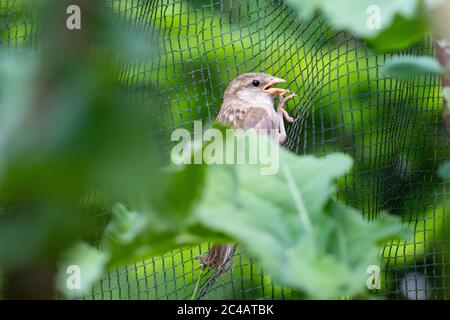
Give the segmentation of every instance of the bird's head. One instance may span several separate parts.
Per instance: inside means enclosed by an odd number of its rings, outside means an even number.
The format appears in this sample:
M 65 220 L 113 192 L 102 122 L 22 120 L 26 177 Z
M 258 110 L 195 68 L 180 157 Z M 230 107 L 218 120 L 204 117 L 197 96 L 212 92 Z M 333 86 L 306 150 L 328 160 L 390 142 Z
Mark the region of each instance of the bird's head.
M 257 105 L 263 103 L 270 103 L 273 105 L 274 100 L 277 95 L 289 93 L 289 90 L 275 87 L 277 84 L 287 82 L 284 80 L 265 73 L 245 73 L 232 80 L 225 91 L 224 99 L 236 99 L 236 98 L 249 105 Z

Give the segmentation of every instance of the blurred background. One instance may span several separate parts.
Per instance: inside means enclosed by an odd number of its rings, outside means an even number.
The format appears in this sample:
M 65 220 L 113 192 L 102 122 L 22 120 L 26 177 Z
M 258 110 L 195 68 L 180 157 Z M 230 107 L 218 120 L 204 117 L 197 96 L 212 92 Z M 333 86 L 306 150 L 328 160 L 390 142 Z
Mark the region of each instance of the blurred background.
M 0 298 L 24 297 L 41 298 L 54 297 L 54 274 L 61 254 L 80 239 L 97 245 L 117 200 L 125 202 L 136 189 L 154 196 L 162 183 L 156 170 L 168 163 L 171 131 L 181 127 L 193 130 L 193 120 L 212 121 L 219 111 L 223 93 L 229 81 L 241 73 L 253 71 L 266 72 L 287 80 L 291 91 L 298 94 L 288 111 L 301 119 L 288 127 L 287 149 L 299 154 L 325 155 L 334 152 L 345 152 L 355 160 L 353 170 L 339 181 L 338 199 L 360 210 L 366 220 L 375 220 L 382 210 L 398 216 L 415 231 L 413 240 L 390 242 L 380 252 L 383 259 L 381 289 L 370 292 L 372 298 L 421 299 L 447 299 L 449 294 L 446 221 L 449 185 L 436 175 L 439 166 L 450 157 L 447 132 L 442 120 L 442 92 L 439 74 L 424 74 L 403 80 L 383 75 L 383 66 L 392 56 L 435 54 L 432 35 L 424 30 L 401 48 L 382 50 L 350 31 L 337 29 L 326 16 L 315 11 L 312 17 L 301 16 L 292 1 L 162 0 L 47 1 L 0 0 Z M 89 299 L 185 299 L 191 296 L 200 266 L 196 257 L 208 250 L 208 242 L 198 246 L 188 246 L 109 271 L 84 298 Z M 222 276 L 203 298 L 210 299 L 294 299 L 304 297 L 298 291 L 277 284 L 239 247 L 232 270 Z M 66 7 L 77 3 L 82 9 L 82 30 L 68 30 Z M 418 26 L 418 22 L 413 19 L 403 24 Z

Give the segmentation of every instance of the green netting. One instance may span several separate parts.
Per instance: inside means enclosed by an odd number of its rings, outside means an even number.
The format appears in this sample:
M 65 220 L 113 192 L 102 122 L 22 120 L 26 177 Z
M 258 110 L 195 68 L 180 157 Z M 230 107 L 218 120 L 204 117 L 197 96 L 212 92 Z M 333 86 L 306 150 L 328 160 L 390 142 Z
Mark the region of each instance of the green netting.
M 336 32 L 324 23 L 319 16 L 310 21 L 302 21 L 281 1 L 156 0 L 152 1 L 126 0 L 107 0 L 105 5 L 112 6 L 117 17 L 137 25 L 141 31 L 154 34 L 159 46 L 159 55 L 151 61 L 131 61 L 121 76 L 123 81 L 141 88 L 152 85 L 158 92 L 156 104 L 159 109 L 152 116 L 161 124 L 160 141 L 162 146 L 168 146 L 170 132 L 177 127 L 191 128 L 194 120 L 213 120 L 220 108 L 223 91 L 230 80 L 243 72 L 258 71 L 266 72 L 288 80 L 291 91 L 298 94 L 291 111 L 302 119 L 288 128 L 287 148 L 299 154 L 323 155 L 335 151 L 345 152 L 355 159 L 355 167 L 340 183 L 339 198 L 362 211 L 366 219 L 375 219 L 382 210 L 401 216 L 404 222 L 415 227 L 415 239 L 410 243 L 399 242 L 386 245 L 382 251 L 383 261 L 380 292 L 391 298 L 427 298 L 446 298 L 448 263 L 443 259 L 442 230 L 448 186 L 440 181 L 435 173 L 440 163 L 450 158 L 446 132 L 442 122 L 439 77 L 423 76 L 407 81 L 383 77 L 381 67 L 392 54 L 377 54 L 346 32 Z M 171 252 L 162 257 L 145 260 L 113 272 L 96 285 L 88 299 L 185 299 L 191 296 L 200 266 L 196 257 L 209 249 L 207 244 Z M 296 291 L 275 285 L 262 266 L 256 265 L 240 248 L 234 259 L 233 269 L 218 279 L 204 295 L 204 299 L 255 299 L 268 298 L 283 299 L 302 298 Z M 33 13 L 22 9 L 20 1 L 0 0 L 0 48 L 33 46 L 40 41 L 33 22 Z M 432 38 L 426 38 L 421 43 L 401 54 L 423 55 L 433 53 Z M 148 93 L 144 90 L 127 92 L 139 99 Z M 108 213 L 99 213 L 104 222 L 108 221 Z M 91 226 L 101 231 L 103 224 Z

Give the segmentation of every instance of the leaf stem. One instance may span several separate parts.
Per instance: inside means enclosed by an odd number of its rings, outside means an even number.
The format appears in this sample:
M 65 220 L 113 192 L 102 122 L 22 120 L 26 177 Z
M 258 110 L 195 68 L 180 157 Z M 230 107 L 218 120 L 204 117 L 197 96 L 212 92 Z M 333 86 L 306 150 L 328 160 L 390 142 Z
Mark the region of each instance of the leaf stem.
M 201 268 L 198 278 L 197 282 L 192 295 L 190 300 L 195 300 L 198 294 L 198 291 L 200 286 L 202 274 L 204 270 L 205 269 Z
M 311 224 L 306 207 L 305 207 L 303 199 L 301 193 L 292 177 L 292 174 L 288 166 L 283 166 L 283 172 L 286 179 L 293 198 L 299 214 L 300 220 L 303 224 L 307 232 L 311 232 L 312 228 Z

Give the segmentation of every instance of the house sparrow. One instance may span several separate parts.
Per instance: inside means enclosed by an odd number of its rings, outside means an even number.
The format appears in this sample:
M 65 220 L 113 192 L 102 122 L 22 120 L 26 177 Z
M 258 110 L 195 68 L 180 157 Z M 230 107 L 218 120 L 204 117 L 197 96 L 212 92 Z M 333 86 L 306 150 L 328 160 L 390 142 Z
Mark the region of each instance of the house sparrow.
M 284 108 L 285 103 L 294 97 L 295 93 L 284 98 L 285 94 L 289 93 L 289 90 L 273 87 L 277 84 L 286 82 L 285 80 L 263 73 L 245 73 L 232 80 L 225 91 L 223 104 L 217 117 L 217 121 L 227 124 L 239 129 L 247 129 L 252 128 L 257 129 L 270 130 L 274 129 L 278 131 L 278 140 L 281 145 L 287 139 L 283 118 L 292 123 L 294 119 L 290 117 Z M 274 110 L 275 96 L 279 97 L 277 111 Z
M 239 76 L 230 82 L 224 94 L 224 100 L 216 120 L 222 123 L 229 124 L 238 129 L 262 129 L 269 133 L 274 129 L 278 133 L 275 137 L 281 145 L 286 139 L 286 133 L 283 118 L 291 123 L 295 120 L 285 111 L 284 106 L 286 102 L 293 98 L 295 94 L 284 97 L 284 95 L 290 92 L 289 90 L 273 87 L 277 84 L 286 82 L 285 80 L 263 73 L 246 73 Z M 200 257 L 200 261 L 203 268 L 209 267 L 216 270 L 215 278 L 228 269 L 229 262 L 231 261 L 234 254 L 235 248 L 235 244 L 226 244 L 224 245 L 213 245 L 207 254 Z M 274 108 L 275 99 L 278 95 L 278 104 L 276 112 Z

